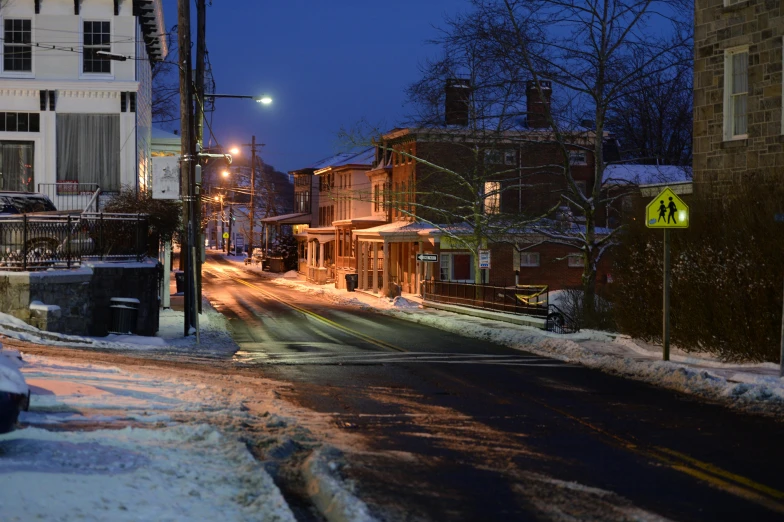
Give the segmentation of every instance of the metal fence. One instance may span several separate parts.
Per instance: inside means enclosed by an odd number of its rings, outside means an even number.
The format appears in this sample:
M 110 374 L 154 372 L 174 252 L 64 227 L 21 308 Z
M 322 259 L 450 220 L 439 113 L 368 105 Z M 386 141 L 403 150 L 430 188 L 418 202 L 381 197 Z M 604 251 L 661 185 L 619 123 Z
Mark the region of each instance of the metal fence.
M 557 307 L 548 302 L 548 287 L 544 285 L 522 285 L 502 287 L 478 284 L 441 281 L 424 281 L 422 291 L 424 300 L 438 303 L 451 304 L 515 314 L 541 317 L 546 319 L 546 330 L 558 333 L 570 333 L 578 331 L 579 327 L 574 320 Z
M 38 192 L 46 195 L 54 204 L 56 208 L 60 211 L 98 212 L 100 208 L 100 197 L 101 191 L 98 184 L 90 183 L 62 182 L 55 183 L 38 183 Z
M 523 287 L 519 286 L 503 287 L 477 284 L 442 281 L 424 281 L 423 298 L 430 301 L 448 304 L 452 304 L 524 315 L 546 316 L 548 308 L 547 294 L 546 287 Z
M 136 214 L 85 213 L 71 216 L 31 214 L 0 216 L 0 270 L 38 270 L 66 268 L 81 264 L 85 260 L 133 260 L 140 261 L 146 256 L 148 239 L 148 220 L 146 215 Z

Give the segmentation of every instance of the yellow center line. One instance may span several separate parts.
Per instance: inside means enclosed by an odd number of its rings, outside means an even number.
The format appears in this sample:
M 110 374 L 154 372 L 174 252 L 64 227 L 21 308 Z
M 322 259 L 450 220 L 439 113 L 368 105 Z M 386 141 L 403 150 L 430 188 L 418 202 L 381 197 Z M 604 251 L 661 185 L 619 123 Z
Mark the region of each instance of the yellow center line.
M 611 439 L 628 450 L 648 458 L 656 460 L 675 470 L 707 483 L 716 488 L 755 503 L 776 512 L 784 514 L 784 504 L 777 501 L 784 499 L 784 492 L 775 489 L 747 478 L 722 469 L 712 464 L 704 462 L 674 450 L 662 447 L 645 448 L 633 441 L 610 432 L 585 420 L 528 395 L 529 399 L 594 431 Z M 376 346 L 402 352 L 409 352 L 407 350 L 373 338 L 285 300 L 276 295 L 266 291 L 257 285 L 236 277 L 228 276 L 232 280 L 251 288 L 265 296 L 276 300 L 314 319 Z

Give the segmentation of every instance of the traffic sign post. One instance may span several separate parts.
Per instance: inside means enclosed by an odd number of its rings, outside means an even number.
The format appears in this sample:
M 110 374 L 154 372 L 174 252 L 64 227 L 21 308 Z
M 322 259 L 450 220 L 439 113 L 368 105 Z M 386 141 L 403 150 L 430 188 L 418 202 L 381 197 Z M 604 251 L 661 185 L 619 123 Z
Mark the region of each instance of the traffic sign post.
M 669 187 L 665 187 L 659 195 L 646 206 L 646 227 L 651 228 L 659 228 L 664 229 L 663 248 L 663 319 L 662 341 L 663 345 L 663 360 L 668 361 L 670 357 L 670 323 L 669 319 L 670 305 L 670 229 L 679 228 L 688 228 L 690 218 L 689 207 Z
M 479 269 L 485 269 L 489 270 L 491 267 L 491 251 L 484 249 L 479 251 Z

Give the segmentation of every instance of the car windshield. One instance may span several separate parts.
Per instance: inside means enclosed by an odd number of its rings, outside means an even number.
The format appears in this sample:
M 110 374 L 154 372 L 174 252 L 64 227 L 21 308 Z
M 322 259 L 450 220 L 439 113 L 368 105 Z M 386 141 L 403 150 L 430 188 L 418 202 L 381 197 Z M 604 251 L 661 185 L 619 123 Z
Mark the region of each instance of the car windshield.
M 5 195 L 7 196 L 0 196 L 0 212 L 4 214 L 31 213 L 35 212 L 56 211 L 56 209 L 50 200 L 43 196 Z

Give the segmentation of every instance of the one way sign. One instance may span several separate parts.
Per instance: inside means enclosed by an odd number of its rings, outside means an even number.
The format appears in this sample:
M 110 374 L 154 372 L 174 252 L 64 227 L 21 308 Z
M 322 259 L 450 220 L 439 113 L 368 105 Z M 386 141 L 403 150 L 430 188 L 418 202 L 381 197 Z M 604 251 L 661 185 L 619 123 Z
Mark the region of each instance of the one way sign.
M 435 254 L 417 254 L 416 259 L 418 260 L 416 261 L 429 262 L 437 262 L 439 257 Z

